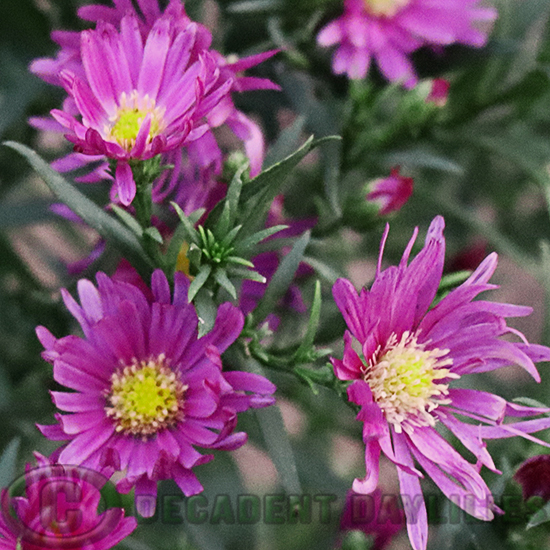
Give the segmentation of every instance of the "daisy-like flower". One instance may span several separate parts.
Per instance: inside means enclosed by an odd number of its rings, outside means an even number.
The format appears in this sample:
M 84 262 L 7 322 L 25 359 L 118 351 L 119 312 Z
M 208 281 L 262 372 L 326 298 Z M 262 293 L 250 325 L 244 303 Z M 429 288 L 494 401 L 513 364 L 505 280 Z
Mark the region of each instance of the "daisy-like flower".
M 333 59 L 333 71 L 337 74 L 347 74 L 350 79 L 365 78 L 373 58 L 388 81 L 401 81 L 408 87 L 413 87 L 418 81 L 409 57 L 413 51 L 423 46 L 445 46 L 456 43 L 479 47 L 484 45 L 487 38 L 485 33 L 475 26 L 480 22 L 492 22 L 498 14 L 495 9 L 478 7 L 479 0 L 447 0 L 441 3 L 430 0 L 344 0 L 344 13 L 324 27 L 316 39 L 321 46 L 338 46 Z
M 187 302 L 189 280 L 181 273 L 176 273 L 173 298 L 165 275 L 158 269 L 152 276 L 152 289 L 114 280 L 99 272 L 97 289 L 89 280 L 79 280 L 78 287 L 80 306 L 66 290 L 62 291 L 66 306 L 81 325 L 85 337 L 67 336 L 57 340 L 45 327 L 38 327 L 37 333 L 46 350 L 42 356 L 53 364 L 54 380 L 74 392 L 52 392 L 53 401 L 59 409 L 71 414 L 57 415 L 58 425 L 38 426 L 44 435 L 50 439 L 71 441 L 59 452 L 59 462 L 92 468 L 109 467 L 125 472 L 116 487 L 123 493 L 135 486 L 137 511 L 143 516 L 153 515 L 157 480 L 174 479 L 187 497 L 204 489 L 191 469 L 212 459 L 212 455 L 202 455 L 193 446 L 231 450 L 244 444 L 247 437 L 244 432 L 233 433 L 239 411 L 272 405 L 275 386 L 263 377 L 243 372 L 222 372 L 221 354 L 240 334 L 244 321 L 242 313 L 230 303 L 220 305 L 214 326 L 208 334 L 198 339 L 198 319 L 193 305 Z
M 60 73 L 61 82 L 73 100 L 80 117 L 74 117 L 74 111 L 52 110 L 52 116 L 67 130 L 66 137 L 73 142 L 76 153 L 94 156 L 104 156 L 117 162 L 115 175 L 120 202 L 129 205 L 137 192 L 131 166 L 132 161 L 142 161 L 178 148 L 201 137 L 209 129 L 203 119 L 229 92 L 233 81 L 226 79 L 220 86 L 218 82 L 220 71 L 214 58 L 207 50 L 201 50 L 198 57 L 194 49 L 198 26 L 191 23 L 182 29 L 168 15 L 157 20 L 144 41 L 136 17 L 130 13 L 121 19 L 120 31 L 110 24 L 100 22 L 96 30 L 82 32 L 80 38 L 80 52 L 85 78 L 69 69 Z
M 106 550 L 113 547 L 132 532 L 137 525 L 135 518 L 126 517 L 123 508 L 111 508 L 100 514 L 97 509 L 101 498 L 101 490 L 108 479 L 101 473 L 83 468 L 60 465 L 36 453 L 37 468 L 27 464 L 25 479 L 25 497 L 10 497 L 7 489 L 3 489 L 1 495 L 0 532 L 0 549 L 5 550 L 43 550 L 55 548 L 63 548 L 67 550 Z M 60 495 L 66 496 L 65 510 L 61 506 Z
M 481 292 L 496 288 L 488 282 L 496 267 L 498 257 L 494 253 L 488 256 L 466 282 L 452 291 L 430 310 L 441 279 L 444 257 L 444 218 L 436 217 L 430 225 L 424 248 L 407 266 L 417 230 L 407 246 L 399 265 L 381 271 L 381 261 L 388 228 L 384 233 L 376 275 L 371 290 L 362 289 L 359 296 L 349 281 L 340 278 L 333 287 L 334 298 L 349 328 L 344 337 L 345 346 L 343 360 L 331 359 L 336 375 L 341 380 L 354 381 L 347 389 L 349 400 L 361 407 L 357 419 L 364 423 L 366 477 L 353 481 L 354 492 L 368 494 L 375 490 L 378 480 L 380 454 L 384 453 L 397 467 L 410 540 L 415 550 L 425 549 L 427 540 L 427 516 L 419 479 L 423 477 L 416 464 L 424 470 L 447 496 L 469 513 L 481 519 L 490 520 L 497 509 L 492 503 L 491 493 L 479 473 L 480 464 L 497 471 L 483 439 L 521 436 L 536 440 L 529 433 L 550 427 L 549 417 L 504 424 L 504 417 L 538 416 L 549 409 L 518 406 L 490 393 L 460 387 L 460 378 L 469 374 L 491 371 L 512 364 L 519 364 L 537 380 L 541 380 L 533 362 L 550 360 L 550 348 L 527 343 L 522 334 L 506 325 L 505 318 L 529 315 L 529 307 L 472 300 Z M 469 463 L 439 434 L 438 425 L 446 426 L 475 457 L 477 464 Z M 522 342 L 499 339 L 506 334 L 516 334 Z M 361 347 L 361 356 L 353 349 L 354 338 Z

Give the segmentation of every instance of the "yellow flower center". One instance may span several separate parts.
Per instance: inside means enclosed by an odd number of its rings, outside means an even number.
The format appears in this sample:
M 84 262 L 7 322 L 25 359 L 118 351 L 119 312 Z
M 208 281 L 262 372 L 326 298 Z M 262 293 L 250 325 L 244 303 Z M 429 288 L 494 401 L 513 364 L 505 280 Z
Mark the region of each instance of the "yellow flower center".
M 380 356 L 380 349 L 374 354 L 364 372 L 365 381 L 369 384 L 375 401 L 381 408 L 387 421 L 392 424 L 397 432 L 413 430 L 415 426 L 434 426 L 436 421 L 431 412 L 440 405 L 449 403 L 448 394 L 448 383 L 440 382 L 445 379 L 455 379 L 460 377 L 445 367 L 452 365 L 452 358 L 442 359 L 448 354 L 449 350 L 434 349 L 426 350 L 424 344 L 419 344 L 415 335 L 405 332 L 398 342 L 395 333 L 391 336 L 385 349 Z
M 183 419 L 183 397 L 188 386 L 181 383 L 176 374 L 167 364 L 166 357 L 162 354 L 156 358 L 145 361 L 133 360 L 132 364 L 119 368 L 111 377 L 111 387 L 107 397 L 106 413 L 115 421 L 116 431 L 139 436 L 144 438 L 172 425 Z
M 156 107 L 155 100 L 146 95 L 141 98 L 135 90 L 129 96 L 124 92 L 122 93 L 119 101 L 120 105 L 115 114 L 108 119 L 113 124 L 105 127 L 106 139 L 115 141 L 125 149 L 129 151 L 134 146 L 139 131 L 143 122 L 148 114 L 151 114 L 151 123 L 148 135 L 148 143 L 166 127 L 163 118 L 165 109 Z
M 366 8 L 367 12 L 376 17 L 393 17 L 402 9 L 409 4 L 410 0 L 363 0 Z

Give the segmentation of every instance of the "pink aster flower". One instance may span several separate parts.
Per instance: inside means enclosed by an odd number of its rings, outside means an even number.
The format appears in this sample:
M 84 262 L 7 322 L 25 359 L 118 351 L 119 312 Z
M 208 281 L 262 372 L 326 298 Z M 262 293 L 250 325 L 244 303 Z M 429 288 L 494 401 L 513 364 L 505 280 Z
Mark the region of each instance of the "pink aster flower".
M 158 269 L 153 275 L 151 289 L 145 291 L 133 284 L 114 280 L 101 273 L 97 275 L 97 289 L 89 280 L 79 280 L 78 287 L 81 306 L 63 289 L 62 294 L 67 307 L 81 325 L 85 337 L 68 336 L 58 339 L 43 327 L 38 327 L 37 333 L 46 350 L 42 356 L 53 364 L 53 379 L 73 392 L 52 392 L 53 401 L 60 410 L 71 414 L 57 414 L 58 425 L 38 426 L 47 438 L 70 441 L 59 453 L 59 462 L 93 468 L 110 467 L 124 472 L 116 488 L 127 493 L 135 486 L 137 509 L 142 516 L 153 515 L 156 481 L 173 478 L 187 497 L 204 489 L 191 469 L 212 459 L 212 455 L 202 455 L 193 446 L 231 450 L 244 445 L 247 435 L 242 432 L 233 433 L 239 411 L 272 405 L 275 386 L 261 376 L 242 372 L 222 372 L 221 353 L 239 337 L 244 322 L 242 313 L 230 303 L 220 305 L 213 329 L 198 339 L 198 319 L 193 305 L 187 302 L 189 282 L 183 274 L 176 272 L 172 299 L 166 276 Z
M 409 57 L 413 51 L 423 46 L 445 46 L 456 43 L 479 47 L 484 45 L 487 38 L 485 33 L 475 26 L 480 22 L 491 22 L 497 17 L 496 9 L 478 7 L 479 0 L 447 0 L 441 3 L 430 0 L 344 0 L 344 14 L 324 27 L 316 39 L 321 46 L 338 46 L 333 59 L 333 71 L 337 74 L 347 74 L 350 79 L 365 78 L 373 58 L 388 81 L 401 81 L 408 87 L 413 87 L 418 81 Z
M 195 61 L 191 57 L 197 32 L 196 25 L 190 24 L 184 29 L 178 28 L 168 16 L 158 19 L 144 41 L 140 32 L 137 19 L 131 13 L 122 19 L 119 30 L 109 24 L 99 23 L 97 29 L 81 32 L 80 49 L 85 78 L 68 70 L 61 71 L 60 78 L 81 116 L 79 121 L 71 112 L 52 110 L 52 116 L 67 130 L 66 137 L 75 144 L 75 152 L 95 156 L 102 155 L 116 162 L 116 183 L 121 202 L 126 205 L 131 203 L 136 191 L 131 165 L 132 161 L 149 159 L 159 154 L 176 149 L 201 137 L 208 128 L 202 118 L 212 110 L 229 91 L 232 83 L 229 79 L 218 85 L 219 70 L 213 57 L 204 49 Z
M 406 203 L 410 197 L 413 191 L 414 182 L 412 178 L 402 176 L 399 172 L 400 168 L 396 167 L 391 170 L 390 175 L 386 178 L 381 178 L 371 183 L 369 187 L 369 192 L 366 197 L 367 201 L 377 202 L 380 206 L 379 215 L 384 216 L 401 209 Z
M 100 514 L 97 509 L 101 499 L 101 490 L 107 479 L 100 472 L 58 464 L 36 453 L 37 468 L 27 465 L 25 477 L 26 497 L 10 497 L 7 489 L 3 489 L 1 494 L 2 508 L 0 516 L 0 549 L 5 550 L 45 550 L 55 548 L 63 548 L 67 550 L 106 550 L 113 547 L 132 532 L 137 525 L 135 518 L 126 517 L 123 508 L 111 508 Z M 60 500 L 64 495 L 65 501 Z
M 529 307 L 472 300 L 481 292 L 496 288 L 488 282 L 496 267 L 498 257 L 494 253 L 488 256 L 466 282 L 451 292 L 430 310 L 441 279 L 444 256 L 443 217 L 435 217 L 430 226 L 424 247 L 409 265 L 409 257 L 417 235 L 416 229 L 398 265 L 381 270 L 382 255 L 389 228 L 384 233 L 375 280 L 370 290 L 362 289 L 359 296 L 349 281 L 340 278 L 334 285 L 333 294 L 349 328 L 344 337 L 344 360 L 331 359 L 338 379 L 353 381 L 348 388 L 348 399 L 361 407 L 357 419 L 364 423 L 366 476 L 353 482 L 353 491 L 369 494 L 377 487 L 380 453 L 384 453 L 397 467 L 410 540 L 415 550 L 426 548 L 427 516 L 419 480 L 422 476 L 417 465 L 435 482 L 444 493 L 469 513 L 489 521 L 498 509 L 492 504 L 491 493 L 479 473 L 481 464 L 497 472 L 483 440 L 518 435 L 537 441 L 530 433 L 550 427 L 549 417 L 504 424 L 505 417 L 533 416 L 545 413 L 549 409 L 518 406 L 490 393 L 460 387 L 460 378 L 467 375 L 495 370 L 510 364 L 518 364 L 540 381 L 534 362 L 550 360 L 550 349 L 541 345 L 529 344 L 522 334 L 506 325 L 505 318 L 529 315 Z M 452 432 L 478 462 L 471 465 L 436 430 L 439 423 Z M 501 335 L 515 334 L 521 341 L 500 340 Z M 361 346 L 361 356 L 354 350 L 353 339 Z

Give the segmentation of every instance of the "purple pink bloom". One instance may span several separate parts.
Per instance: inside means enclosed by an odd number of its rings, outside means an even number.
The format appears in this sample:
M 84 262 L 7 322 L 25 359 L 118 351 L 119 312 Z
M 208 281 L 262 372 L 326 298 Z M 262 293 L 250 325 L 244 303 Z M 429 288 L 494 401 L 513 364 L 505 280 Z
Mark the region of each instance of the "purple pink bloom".
M 101 273 L 97 274 L 97 287 L 87 280 L 79 280 L 78 287 L 80 306 L 65 289 L 62 294 L 66 306 L 82 327 L 84 338 L 71 335 L 57 339 L 44 326 L 36 329 L 45 350 L 43 357 L 53 364 L 53 378 L 72 392 L 51 392 L 55 405 L 67 414 L 58 414 L 56 425 L 38 426 L 49 439 L 70 441 L 59 451 L 59 462 L 93 468 L 108 467 L 124 472 L 117 484 L 118 491 L 127 492 L 135 486 L 137 510 L 144 516 L 153 515 L 157 480 L 174 479 L 186 496 L 194 495 L 203 489 L 192 468 L 211 460 L 214 456 L 200 454 L 194 446 L 212 449 L 234 450 L 246 442 L 246 432 L 234 432 L 239 411 L 272 405 L 275 386 L 262 376 L 238 371 L 222 372 L 221 354 L 239 337 L 244 321 L 242 313 L 230 303 L 220 305 L 212 331 L 198 339 L 198 318 L 193 305 L 187 302 L 189 281 L 181 272 L 175 275 L 173 297 L 166 276 L 158 269 L 153 275 L 151 289 L 112 279 Z
M 36 59 L 30 69 L 47 82 L 65 87 L 71 96 L 64 102 L 63 111 L 52 112 L 59 122 L 38 118 L 30 119 L 33 125 L 42 129 L 66 132 L 67 126 L 71 129 L 76 152 L 54 163 L 54 168 L 60 171 L 74 170 L 105 157 L 117 160 L 117 189 L 121 203 L 128 205 L 135 187 L 130 178 L 129 161 L 146 159 L 156 154 L 170 152 L 169 164 L 179 157 L 178 166 L 189 164 L 201 172 L 199 179 L 221 174 L 224 155 L 211 129 L 224 124 L 242 141 L 250 162 L 251 177 L 257 175 L 261 170 L 264 155 L 264 141 L 260 127 L 235 107 L 230 92 L 280 88 L 268 79 L 243 76 L 242 71 L 254 66 L 275 54 L 275 50 L 231 62 L 211 47 L 212 35 L 207 28 L 188 19 L 181 0 L 171 0 L 165 11 L 161 12 L 157 0 L 140 0 L 138 12 L 129 0 L 116 0 L 114 7 L 94 5 L 82 7 L 78 13 L 83 19 L 97 22 L 97 30 L 80 33 L 55 31 L 51 37 L 62 47 L 55 59 Z M 87 182 L 96 182 L 109 177 L 104 163 L 83 178 Z M 170 186 L 189 184 L 189 170 L 170 175 Z M 108 60 L 121 54 L 123 63 L 120 67 Z M 154 198 L 163 196 L 164 177 Z M 90 92 L 83 99 L 81 82 L 88 86 Z M 96 102 L 96 116 L 90 120 L 90 110 Z M 174 90 L 185 91 L 179 100 Z M 92 133 L 86 139 L 89 127 L 100 134 Z M 79 83 L 75 91 L 74 79 Z
M 320 46 L 338 46 L 333 58 L 333 71 L 337 74 L 345 74 L 352 79 L 363 79 L 367 74 L 373 58 L 383 75 L 389 80 L 402 82 L 406 87 L 413 87 L 418 80 L 409 57 L 412 52 L 423 46 L 439 47 L 457 43 L 478 47 L 484 46 L 487 39 L 486 33 L 477 27 L 478 23 L 491 22 L 497 17 L 496 9 L 478 7 L 479 0 L 447 0 L 441 3 L 430 0 L 344 0 L 344 13 L 320 30 L 317 39 Z
M 406 203 L 413 192 L 414 182 L 412 178 L 402 176 L 399 172 L 400 168 L 396 167 L 391 170 L 390 175 L 386 178 L 380 178 L 371 183 L 369 187 L 369 192 L 366 197 L 366 200 L 378 203 L 380 206 L 379 215 L 384 216 L 401 209 Z
M 349 400 L 360 407 L 357 419 L 363 422 L 366 476 L 353 482 L 353 491 L 367 495 L 377 488 L 381 452 L 396 465 L 406 514 L 409 537 L 415 550 L 425 549 L 427 540 L 427 515 L 419 480 L 423 476 L 418 466 L 437 484 L 444 494 L 469 513 L 489 521 L 498 510 L 492 501 L 491 493 L 479 473 L 481 465 L 498 472 L 483 440 L 519 435 L 537 441 L 530 433 L 550 427 L 550 417 L 504 423 L 505 418 L 536 416 L 549 411 L 545 408 L 526 407 L 507 402 L 498 396 L 482 391 L 461 387 L 460 379 L 466 375 L 492 371 L 513 364 L 521 365 L 535 380 L 540 381 L 534 362 L 550 360 L 550 348 L 528 343 L 522 334 L 506 325 L 506 318 L 529 315 L 532 308 L 473 299 L 481 292 L 497 288 L 488 282 L 497 265 L 497 254 L 490 254 L 467 280 L 431 308 L 442 276 L 445 246 L 443 217 L 438 216 L 431 223 L 423 249 L 409 264 L 409 258 L 418 230 L 413 235 L 398 266 L 381 269 L 382 255 L 389 228 L 384 232 L 375 279 L 370 290 L 362 289 L 359 295 L 349 281 L 340 278 L 333 287 L 334 298 L 348 326 L 344 339 L 344 360 L 331 359 L 337 378 L 352 382 L 347 391 Z M 476 460 L 474 464 L 467 461 L 436 430 L 439 423 L 451 431 Z M 499 339 L 505 335 L 515 335 L 520 342 Z M 361 356 L 354 349 L 354 339 L 361 348 Z
M 99 515 L 98 508 L 101 498 L 100 490 L 108 479 L 102 474 L 91 470 L 58 464 L 36 453 L 37 468 L 27 465 L 25 477 L 26 497 L 10 497 L 7 489 L 3 489 L 1 495 L 0 534 L 0 550 L 43 550 L 55 548 L 63 548 L 69 550 L 106 550 L 113 547 L 132 532 L 137 525 L 135 518 L 125 516 L 123 508 L 110 508 Z M 63 502 L 60 497 L 64 497 L 65 510 L 61 507 Z

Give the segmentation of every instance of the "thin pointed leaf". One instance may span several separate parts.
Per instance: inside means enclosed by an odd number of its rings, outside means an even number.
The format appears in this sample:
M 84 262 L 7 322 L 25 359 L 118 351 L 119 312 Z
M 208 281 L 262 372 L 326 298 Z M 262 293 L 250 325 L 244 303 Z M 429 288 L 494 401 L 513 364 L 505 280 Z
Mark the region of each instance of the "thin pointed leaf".
M 282 417 L 280 410 L 276 404 L 272 406 L 255 411 L 269 455 L 277 470 L 282 485 L 287 494 L 301 494 L 301 487 L 294 455 Z M 249 358 L 247 361 L 247 369 L 251 372 L 265 376 L 263 369 L 255 360 Z
M 194 299 L 194 303 L 199 320 L 199 324 L 198 337 L 200 338 L 211 330 L 215 322 L 217 312 L 217 308 L 209 291 L 203 287 L 197 293 Z
M 169 243 L 167 251 L 165 255 L 165 265 L 169 266 L 170 270 L 175 270 L 177 259 L 184 242 L 186 238 L 186 230 L 183 225 L 184 224 L 179 224 L 176 229 Z
M 214 230 L 219 239 L 226 235 L 236 218 L 240 196 L 243 184 L 242 175 L 248 166 L 245 164 L 235 173 L 230 184 L 225 198 L 223 210 Z
M 305 336 L 300 346 L 296 352 L 296 358 L 309 352 L 313 345 L 318 326 L 319 326 L 321 307 L 321 285 L 319 280 L 317 280 L 315 286 L 314 297 L 307 329 Z
M 303 258 L 304 252 L 309 242 L 311 232 L 307 231 L 297 240 L 292 249 L 283 259 L 272 278 L 267 288 L 265 293 L 254 312 L 254 316 L 257 321 L 261 321 L 270 313 L 274 310 L 276 305 L 279 300 L 287 291 Z
M 254 264 L 251 262 L 243 258 L 236 256 L 228 256 L 226 260 L 229 263 L 234 263 L 248 267 L 253 268 L 254 268 Z
M 160 244 L 163 244 L 163 239 L 159 231 L 156 227 L 149 227 L 144 231 L 144 235 L 146 235 L 156 242 Z
M 242 228 L 242 225 L 239 225 L 235 227 L 230 231 L 226 235 L 221 242 L 222 246 L 227 246 L 231 244 L 231 243 Z
M 135 235 L 127 228 L 108 214 L 74 187 L 59 174 L 50 167 L 35 151 L 19 143 L 8 141 L 3 144 L 16 151 L 26 158 L 29 163 L 45 182 L 57 198 L 65 204 L 86 223 L 93 228 L 108 241 L 116 243 L 121 250 L 138 271 L 143 263 L 151 267 L 151 261 L 144 251 Z
M 140 225 L 138 221 L 128 212 L 115 204 L 111 204 L 110 207 L 111 209 L 117 216 L 136 236 L 141 237 L 143 233 L 143 229 Z
M 284 225 L 276 225 L 255 233 L 249 237 L 245 239 L 238 244 L 238 250 L 245 250 L 251 247 L 272 235 L 277 233 L 283 230 L 288 228 L 290 226 Z
M 4 450 L 0 458 L 0 487 L 6 487 L 13 482 L 16 476 L 17 457 L 21 441 L 19 437 L 14 437 Z
M 191 220 L 187 217 L 181 208 L 175 202 L 171 202 L 172 207 L 175 209 L 178 216 L 186 233 L 186 236 L 189 242 L 189 244 L 194 243 L 197 245 L 200 245 L 200 240 L 198 235 Z
M 188 301 L 191 302 L 195 297 L 197 293 L 205 283 L 209 276 L 212 270 L 211 264 L 206 264 L 200 267 L 199 272 L 195 278 L 191 283 L 188 292 Z
M 550 502 L 548 502 L 532 516 L 526 526 L 526 529 L 530 529 L 537 526 L 550 521 Z
M 238 299 L 235 287 L 232 282 L 228 278 L 226 272 L 222 269 L 216 269 L 214 273 L 214 280 L 231 295 L 234 300 Z
M 269 150 L 266 155 L 264 162 L 265 166 L 271 166 L 283 160 L 290 155 L 298 148 L 302 133 L 304 130 L 306 120 L 304 116 L 298 116 L 292 125 L 281 132 L 280 136 Z
M 227 271 L 231 276 L 235 276 L 244 279 L 255 281 L 264 284 L 268 281 L 266 278 L 255 271 L 251 270 L 247 270 L 235 267 L 229 266 Z

